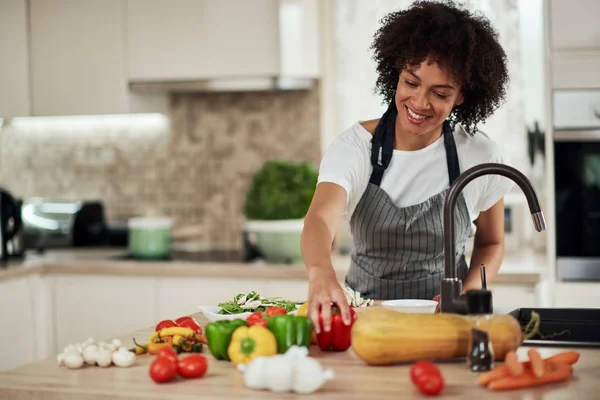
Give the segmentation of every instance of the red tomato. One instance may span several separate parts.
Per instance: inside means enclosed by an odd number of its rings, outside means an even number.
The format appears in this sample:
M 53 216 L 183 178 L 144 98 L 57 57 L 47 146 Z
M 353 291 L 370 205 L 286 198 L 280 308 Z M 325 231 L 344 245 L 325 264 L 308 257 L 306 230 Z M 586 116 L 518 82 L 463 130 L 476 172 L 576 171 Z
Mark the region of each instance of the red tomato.
M 191 320 L 195 321 L 193 317 L 189 316 L 184 316 L 175 320 L 175 324 L 176 323 L 179 325 L 185 321 L 190 320 Z
M 171 362 L 176 363 L 178 359 L 177 353 L 175 351 L 172 347 L 165 347 L 158 351 L 156 355 L 157 358 L 166 358 L 170 360 Z
M 251 315 L 247 317 L 247 322 L 249 327 L 251 326 L 258 325 L 262 326 L 266 328 L 268 320 L 264 317 L 263 313 L 259 311 L 255 311 Z
M 207 360 L 203 355 L 199 354 L 193 354 L 181 359 L 177 363 L 177 370 L 180 375 L 185 378 L 195 378 L 202 377 L 206 373 L 207 369 Z
M 267 316 L 283 315 L 287 314 L 287 312 L 284 308 L 277 306 L 270 306 L 272 307 L 268 307 L 265 312 L 266 312 Z
M 191 329 L 199 335 L 202 335 L 203 331 L 200 325 L 193 319 L 187 319 L 189 320 L 185 320 L 178 325 L 181 327 L 183 327 Z
M 419 361 L 412 366 L 410 370 L 410 376 L 412 381 L 417 387 L 421 393 L 429 395 L 435 395 L 441 392 L 444 387 L 444 381 L 440 370 L 432 363 L 428 361 Z
M 428 373 L 421 376 L 418 381 L 417 386 L 421 393 L 428 395 L 437 395 L 443 390 L 444 386 L 444 381 L 441 375 L 430 373 Z
M 149 373 L 152 380 L 157 383 L 162 383 L 167 382 L 174 378 L 177 372 L 177 367 L 175 362 L 166 357 L 156 357 L 150 366 Z
M 162 320 L 164 321 L 160 321 L 156 326 L 155 331 L 158 331 L 164 328 L 174 327 L 177 326 L 177 323 L 171 320 Z

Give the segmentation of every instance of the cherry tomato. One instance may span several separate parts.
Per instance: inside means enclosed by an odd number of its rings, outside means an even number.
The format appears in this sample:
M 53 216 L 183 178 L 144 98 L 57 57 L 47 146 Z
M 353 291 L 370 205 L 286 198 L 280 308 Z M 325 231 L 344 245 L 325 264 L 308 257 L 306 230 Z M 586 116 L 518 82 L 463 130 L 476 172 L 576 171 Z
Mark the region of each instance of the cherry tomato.
M 247 317 L 246 321 L 247 321 L 249 328 L 250 326 L 259 325 L 265 327 L 267 327 L 267 323 L 268 321 L 264 316 L 262 312 L 258 311 L 256 311 L 251 314 L 251 315 Z
M 187 319 L 189 320 L 185 320 L 178 325 L 181 327 L 183 327 L 191 329 L 199 335 L 202 335 L 203 331 L 200 325 L 193 319 Z
M 162 320 L 164 321 L 160 321 L 156 326 L 155 331 L 158 331 L 164 328 L 174 327 L 177 326 L 177 323 L 171 320 Z
M 432 363 L 428 361 L 422 360 L 424 361 L 419 361 L 413 364 L 410 370 L 410 376 L 413 383 L 417 383 L 420 376 L 428 372 L 434 372 L 438 371 L 436 366 Z
M 179 325 L 185 321 L 190 320 L 196 321 L 195 320 L 193 317 L 189 316 L 184 316 L 175 320 L 175 324 L 176 323 Z
M 277 306 L 270 306 L 272 307 L 268 307 L 265 312 L 266 312 L 267 316 L 283 315 L 287 314 L 287 312 L 284 308 Z
M 428 395 L 437 395 L 443 390 L 444 386 L 444 381 L 441 375 L 436 374 L 432 373 L 427 373 L 423 375 L 418 379 L 417 387 L 422 393 Z
M 177 372 L 177 364 L 170 359 L 166 357 L 156 357 L 150 366 L 149 370 L 149 374 L 152 380 L 157 383 L 162 383 L 167 382 L 174 378 Z
M 158 351 L 156 355 L 157 358 L 166 358 L 170 360 L 171 362 L 176 363 L 178 359 L 177 353 L 175 351 L 172 347 L 165 347 Z
M 177 371 L 182 377 L 187 378 L 195 378 L 202 377 L 206 373 L 207 369 L 207 360 L 203 355 L 199 354 L 193 354 L 181 359 L 177 361 Z
M 410 370 L 410 376 L 412 381 L 417 387 L 422 394 L 433 395 L 440 393 L 444 387 L 444 381 L 440 370 L 432 363 L 428 361 L 419 361 L 412 366 Z

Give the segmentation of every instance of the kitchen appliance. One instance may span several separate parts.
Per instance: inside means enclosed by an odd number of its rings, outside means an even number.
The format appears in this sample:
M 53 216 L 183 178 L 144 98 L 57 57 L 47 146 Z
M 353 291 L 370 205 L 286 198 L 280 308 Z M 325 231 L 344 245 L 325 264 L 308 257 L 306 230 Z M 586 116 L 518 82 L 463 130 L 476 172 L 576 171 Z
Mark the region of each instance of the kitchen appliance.
M 106 246 L 109 241 L 109 231 L 105 220 L 104 207 L 100 201 L 71 201 L 41 198 L 32 198 L 23 200 L 22 215 L 25 237 L 25 247 L 39 250 L 47 248 L 66 247 L 87 247 Z
M 0 188 L 0 262 L 5 263 L 11 258 L 21 258 L 24 254 L 24 246 L 23 227 L 21 217 L 21 201 L 15 198 L 7 191 Z
M 600 90 L 564 90 L 553 92 L 553 112 L 554 182 L 554 195 L 556 228 L 555 232 L 557 279 L 561 281 L 600 281 Z
M 156 218 L 148 217 L 131 218 L 128 223 L 129 232 L 128 243 L 129 252 L 134 258 L 147 259 L 168 259 L 170 256 L 172 241 L 172 220 L 165 217 Z

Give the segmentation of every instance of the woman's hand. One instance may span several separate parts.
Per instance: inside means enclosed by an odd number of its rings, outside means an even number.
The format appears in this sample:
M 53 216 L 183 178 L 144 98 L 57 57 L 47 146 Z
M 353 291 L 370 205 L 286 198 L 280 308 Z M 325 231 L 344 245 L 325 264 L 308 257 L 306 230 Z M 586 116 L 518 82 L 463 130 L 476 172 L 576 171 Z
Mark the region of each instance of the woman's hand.
M 433 299 L 433 301 L 436 301 L 438 303 L 436 307 L 435 313 L 439 313 L 440 311 L 440 303 L 441 295 L 437 294 Z
M 342 288 L 338 282 L 334 272 L 326 270 L 320 271 L 315 268 L 309 282 L 308 307 L 308 317 L 312 320 L 316 333 L 320 333 L 321 327 L 319 321 L 319 312 L 323 323 L 323 328 L 326 332 L 330 331 L 331 325 L 332 303 L 334 303 L 340 311 L 343 321 L 345 325 L 350 325 L 351 321 L 349 306 L 347 302 Z

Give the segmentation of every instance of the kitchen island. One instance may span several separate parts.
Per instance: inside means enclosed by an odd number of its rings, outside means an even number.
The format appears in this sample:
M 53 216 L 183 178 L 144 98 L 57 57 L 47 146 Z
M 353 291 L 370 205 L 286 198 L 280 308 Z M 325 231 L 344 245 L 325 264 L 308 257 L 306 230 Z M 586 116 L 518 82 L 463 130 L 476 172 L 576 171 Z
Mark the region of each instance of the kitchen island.
M 214 360 L 205 346 L 203 353 L 208 359 L 208 373 L 202 378 L 187 380 L 180 378 L 165 384 L 155 384 L 148 375 L 148 365 L 154 357 L 149 355 L 138 355 L 135 365 L 129 368 L 120 368 L 113 366 L 107 368 L 89 367 L 73 370 L 58 366 L 55 357 L 0 373 L 0 399 L 5 400 L 41 399 L 45 400 L 172 399 L 224 398 L 273 399 L 300 398 L 329 399 L 369 399 L 379 397 L 387 398 L 416 399 L 427 398 L 418 392 L 411 382 L 409 376 L 410 365 L 400 365 L 375 367 L 366 365 L 350 351 L 341 353 L 323 352 L 311 345 L 310 356 L 317 358 L 325 368 L 332 369 L 335 376 L 318 391 L 309 395 L 300 395 L 251 390 L 245 387 L 242 376 L 230 362 Z M 438 363 L 444 377 L 446 386 L 438 398 L 459 399 L 519 399 L 554 400 L 565 399 L 590 400 L 598 398 L 600 391 L 600 349 L 580 349 L 581 358 L 574 366 L 573 375 L 566 382 L 507 392 L 492 392 L 476 384 L 477 375 L 468 370 L 463 360 Z M 118 336 L 129 347 L 134 337 L 139 342 L 145 342 L 152 332 L 153 327 Z M 555 348 L 538 348 L 544 357 L 565 349 Z M 201 313 L 193 315 L 203 327 L 208 322 Z M 517 353 L 524 358 L 528 347 L 521 347 Z
M 174 318 L 196 312 L 199 305 L 215 306 L 234 297 L 238 293 L 254 291 L 266 297 L 280 296 L 292 301 L 303 302 L 308 296 L 308 283 L 305 266 L 301 265 L 207 261 L 140 261 L 123 258 L 126 249 L 78 249 L 50 250 L 42 254 L 28 254 L 24 261 L 12 261 L 7 268 L 0 268 L 0 311 L 4 325 L 11 326 L 12 330 L 0 330 L 0 342 L 14 344 L 10 348 L 4 349 L 0 358 L 0 371 L 43 360 L 53 355 L 69 343 L 81 342 L 88 337 L 111 337 L 143 327 L 165 318 Z M 542 256 L 529 252 L 506 256 L 501 271 L 490 286 L 494 294 L 495 313 L 507 313 L 519 307 L 548 306 L 540 302 L 544 275 L 544 260 Z M 333 259 L 338 279 L 342 283 L 349 264 L 349 256 L 335 255 Z M 103 321 L 108 315 L 111 319 L 109 325 Z M 14 332 L 22 332 L 16 338 Z

